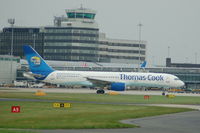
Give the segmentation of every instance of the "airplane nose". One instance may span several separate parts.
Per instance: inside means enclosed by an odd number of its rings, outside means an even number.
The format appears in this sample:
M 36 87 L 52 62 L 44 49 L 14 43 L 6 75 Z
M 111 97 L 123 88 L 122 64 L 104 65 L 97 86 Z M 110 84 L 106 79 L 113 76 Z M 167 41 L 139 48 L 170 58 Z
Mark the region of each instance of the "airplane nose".
M 186 85 L 185 84 L 182 80 L 180 83 L 181 88 L 182 87 Z

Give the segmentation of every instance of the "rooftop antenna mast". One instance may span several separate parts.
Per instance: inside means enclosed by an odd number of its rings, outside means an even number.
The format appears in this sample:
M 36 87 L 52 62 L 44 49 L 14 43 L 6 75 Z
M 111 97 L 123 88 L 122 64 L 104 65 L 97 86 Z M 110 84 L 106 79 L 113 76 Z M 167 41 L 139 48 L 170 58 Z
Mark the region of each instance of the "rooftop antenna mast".
M 170 46 L 168 46 L 168 55 L 167 55 L 169 59 L 170 57 Z
M 83 5 L 82 2 L 80 8 L 83 9 Z
M 15 19 L 13 18 L 9 19 L 8 18 L 8 22 L 11 26 L 11 28 L 12 32 L 11 30 L 12 35 L 11 42 L 11 48 L 9 49 L 11 49 L 10 53 L 11 57 L 11 72 L 10 70 L 11 83 L 13 83 L 13 79 L 12 75 L 13 71 L 13 65 L 12 67 L 13 63 L 12 65 L 13 61 L 13 50 L 14 36 L 14 29 Z
M 138 68 L 139 71 L 141 60 L 141 29 L 143 25 L 141 22 L 137 25 L 139 28 L 139 53 L 138 51 L 139 55 Z

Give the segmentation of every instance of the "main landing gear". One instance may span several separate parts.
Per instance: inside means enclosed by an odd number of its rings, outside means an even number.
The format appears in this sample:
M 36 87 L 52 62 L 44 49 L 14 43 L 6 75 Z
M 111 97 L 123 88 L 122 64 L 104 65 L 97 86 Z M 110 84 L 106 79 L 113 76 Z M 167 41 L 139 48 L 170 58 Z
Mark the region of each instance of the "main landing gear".
M 102 89 L 98 90 L 95 92 L 98 94 L 104 94 L 106 92 Z

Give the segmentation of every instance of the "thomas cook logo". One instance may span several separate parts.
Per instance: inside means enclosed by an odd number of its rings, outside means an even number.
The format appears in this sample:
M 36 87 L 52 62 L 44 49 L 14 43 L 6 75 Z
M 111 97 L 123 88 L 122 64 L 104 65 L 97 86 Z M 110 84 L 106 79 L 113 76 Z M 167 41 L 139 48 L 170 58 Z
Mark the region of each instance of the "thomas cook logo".
M 41 63 L 41 59 L 39 57 L 35 56 L 34 55 L 31 59 L 31 61 L 35 66 L 39 66 Z

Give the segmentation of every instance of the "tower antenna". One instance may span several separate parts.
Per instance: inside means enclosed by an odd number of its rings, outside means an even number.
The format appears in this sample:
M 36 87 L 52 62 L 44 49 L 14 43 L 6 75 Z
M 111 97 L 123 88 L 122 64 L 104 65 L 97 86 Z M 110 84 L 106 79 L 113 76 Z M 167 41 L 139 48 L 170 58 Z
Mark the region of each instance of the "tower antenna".
M 82 2 L 80 8 L 83 9 L 83 5 Z

